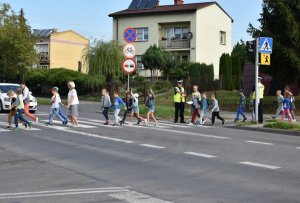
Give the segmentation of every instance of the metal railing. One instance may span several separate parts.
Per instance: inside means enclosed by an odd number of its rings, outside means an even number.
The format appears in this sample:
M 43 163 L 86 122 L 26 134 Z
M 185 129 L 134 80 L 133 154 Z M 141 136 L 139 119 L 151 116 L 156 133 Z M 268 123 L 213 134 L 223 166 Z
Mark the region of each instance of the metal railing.
M 189 49 L 191 47 L 190 44 L 190 40 L 188 39 L 168 39 L 164 40 L 160 40 L 159 42 L 159 46 L 163 49 Z

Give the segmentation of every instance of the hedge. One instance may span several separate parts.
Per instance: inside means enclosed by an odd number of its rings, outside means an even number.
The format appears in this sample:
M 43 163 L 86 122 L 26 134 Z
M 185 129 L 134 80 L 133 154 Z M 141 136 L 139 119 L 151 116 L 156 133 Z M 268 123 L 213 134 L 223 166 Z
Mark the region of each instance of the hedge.
M 189 77 L 191 85 L 198 85 L 200 91 L 209 91 L 214 89 L 214 69 L 213 65 L 209 65 L 197 63 L 193 63 L 188 66 Z

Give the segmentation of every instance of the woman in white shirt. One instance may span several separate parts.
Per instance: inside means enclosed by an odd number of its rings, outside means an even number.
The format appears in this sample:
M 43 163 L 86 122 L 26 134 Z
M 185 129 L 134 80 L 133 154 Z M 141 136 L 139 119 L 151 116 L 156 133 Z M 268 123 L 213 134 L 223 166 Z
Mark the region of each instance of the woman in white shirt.
M 71 82 L 68 82 L 68 86 L 69 90 L 67 101 L 68 117 L 73 124 L 73 127 L 78 127 L 79 125 L 78 118 L 77 120 L 78 114 L 78 110 L 79 100 L 77 94 L 77 92 L 75 88 L 75 83 L 73 81 L 69 81 Z

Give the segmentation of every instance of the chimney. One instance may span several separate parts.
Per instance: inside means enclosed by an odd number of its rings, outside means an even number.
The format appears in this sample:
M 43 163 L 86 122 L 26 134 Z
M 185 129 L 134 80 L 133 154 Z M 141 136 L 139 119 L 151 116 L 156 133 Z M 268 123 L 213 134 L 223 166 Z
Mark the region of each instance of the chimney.
M 184 2 L 184 0 L 174 0 L 174 5 L 182 5 Z
M 160 5 L 160 0 L 158 0 L 155 6 L 155 7 L 159 7 Z

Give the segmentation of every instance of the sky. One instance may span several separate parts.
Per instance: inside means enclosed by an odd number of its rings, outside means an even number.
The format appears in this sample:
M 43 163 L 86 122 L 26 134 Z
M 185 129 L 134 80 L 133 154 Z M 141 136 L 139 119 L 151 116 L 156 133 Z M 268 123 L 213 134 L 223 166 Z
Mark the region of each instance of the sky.
M 89 39 L 97 38 L 98 39 L 108 40 L 112 39 L 112 19 L 108 15 L 108 14 L 128 8 L 128 7 L 132 0 L 84 0 L 86 1 L 78 0 L 4 0 L 0 0 L 0 3 L 8 3 L 12 6 L 13 10 L 18 11 L 22 8 L 24 9 L 25 15 L 31 27 L 37 29 L 45 29 L 56 28 L 60 31 L 69 30 L 73 30 L 86 37 Z M 233 34 L 232 41 L 235 45 L 240 39 L 247 40 L 251 38 L 246 31 L 250 21 L 254 26 L 259 26 L 257 19 L 260 17 L 262 0 L 216 0 L 234 20 L 233 27 Z M 174 0 L 160 0 L 160 4 L 163 5 L 173 4 Z M 207 0 L 185 0 L 185 3 L 190 3 L 203 2 Z

